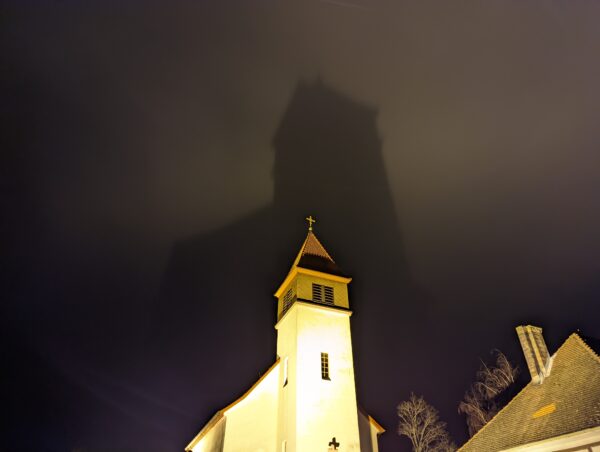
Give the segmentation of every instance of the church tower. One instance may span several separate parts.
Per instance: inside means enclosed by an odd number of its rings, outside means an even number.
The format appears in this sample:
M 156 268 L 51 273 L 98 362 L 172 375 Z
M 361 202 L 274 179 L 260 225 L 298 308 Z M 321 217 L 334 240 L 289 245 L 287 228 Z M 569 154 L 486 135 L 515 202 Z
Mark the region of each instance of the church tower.
M 283 388 L 279 402 L 279 431 L 281 450 L 286 452 L 327 450 L 327 446 L 332 450 L 361 451 L 350 326 L 350 317 L 352 313 L 349 308 L 348 287 L 351 278 L 345 276 L 315 235 L 312 226 L 313 218 L 309 217 L 309 232 L 287 276 L 276 292 L 277 304 L 277 354 L 283 365 L 281 384 Z
M 358 407 L 356 393 L 351 339 L 348 288 L 351 278 L 344 274 L 313 232 L 312 224 L 315 220 L 310 216 L 308 233 L 289 272 L 275 293 L 277 300 L 277 358 L 274 363 L 247 392 L 225 408 L 217 412 L 188 445 L 185 450 L 189 452 L 378 452 L 378 435 L 385 431 L 372 417 Z

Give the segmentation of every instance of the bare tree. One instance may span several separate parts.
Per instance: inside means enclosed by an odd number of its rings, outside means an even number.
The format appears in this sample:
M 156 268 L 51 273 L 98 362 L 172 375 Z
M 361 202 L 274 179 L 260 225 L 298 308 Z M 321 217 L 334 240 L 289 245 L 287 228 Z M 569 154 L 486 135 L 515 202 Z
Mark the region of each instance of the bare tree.
M 496 415 L 499 409 L 497 397 L 515 382 L 516 377 L 518 374 L 518 368 L 510 363 L 504 354 L 498 350 L 492 350 L 491 354 L 495 355 L 495 366 L 489 366 L 482 361 L 479 369 L 476 374 L 476 380 L 466 392 L 463 401 L 459 403 L 458 412 L 466 415 L 466 420 L 470 436 L 472 436 Z
M 439 420 L 438 411 L 426 402 L 422 397 L 418 397 L 411 393 L 409 400 L 401 402 L 398 406 L 398 415 L 400 419 L 398 429 L 398 434 L 407 436 L 413 444 L 413 452 L 454 452 L 456 447 L 446 430 L 446 423 Z

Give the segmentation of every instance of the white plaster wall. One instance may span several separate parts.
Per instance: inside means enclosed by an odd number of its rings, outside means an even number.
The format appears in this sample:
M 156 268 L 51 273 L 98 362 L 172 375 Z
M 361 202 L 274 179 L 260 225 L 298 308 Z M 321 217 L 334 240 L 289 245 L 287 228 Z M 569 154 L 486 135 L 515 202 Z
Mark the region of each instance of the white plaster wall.
M 359 411 L 358 413 L 359 427 L 360 440 L 361 452 L 374 452 L 372 441 L 371 430 L 371 424 L 368 419 L 363 413 Z
M 224 446 L 223 452 L 274 452 L 278 450 L 276 446 L 277 438 L 278 395 L 281 363 L 279 363 L 245 398 L 225 411 L 226 423 Z
M 288 383 L 284 388 L 283 383 L 283 370 L 280 374 L 279 386 L 280 388 L 278 429 L 277 442 L 280 452 L 283 441 L 287 441 L 287 452 L 291 452 L 295 451 L 296 438 L 296 389 L 297 381 L 296 368 L 297 364 L 296 359 L 297 340 L 296 331 L 296 327 L 298 319 L 298 312 L 293 305 L 282 320 L 276 325 L 277 331 L 277 354 L 280 360 L 280 367 L 288 357 Z
M 295 374 L 297 383 L 296 440 L 295 448 L 289 451 L 296 452 L 327 450 L 328 443 L 334 436 L 340 444 L 339 451 L 354 452 L 360 450 L 360 445 L 349 317 L 349 313 L 318 306 L 296 303 L 297 317 L 296 325 L 297 331 L 297 350 Z M 329 354 L 330 381 L 321 379 L 321 351 Z
M 191 450 L 194 452 L 223 452 L 224 439 L 226 423 L 226 419 L 223 417 L 213 426 Z
M 372 450 L 373 452 L 377 452 L 379 451 L 378 446 L 378 440 L 379 436 L 378 431 L 375 427 L 375 426 L 371 424 L 370 426 L 371 428 L 370 432 L 371 436 L 371 440 Z

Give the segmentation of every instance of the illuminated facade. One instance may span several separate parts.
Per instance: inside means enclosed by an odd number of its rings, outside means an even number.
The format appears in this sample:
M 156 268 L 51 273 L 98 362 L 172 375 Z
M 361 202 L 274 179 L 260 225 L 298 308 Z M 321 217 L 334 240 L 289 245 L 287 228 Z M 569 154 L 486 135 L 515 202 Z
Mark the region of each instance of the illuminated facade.
M 510 452 L 600 452 L 600 358 L 596 352 L 600 344 L 597 340 L 573 333 L 552 356 L 547 351 L 541 328 L 529 326 L 519 326 L 517 330 L 532 379 L 505 407 L 460 448 L 458 452 Z
M 351 338 L 348 284 L 352 279 L 344 275 L 312 231 L 312 218 L 309 218 L 309 232 L 287 276 L 275 294 L 277 301 L 277 359 L 268 371 L 238 400 L 218 412 L 188 445 L 185 451 L 202 452 L 315 452 L 328 450 L 378 452 L 378 436 L 385 430 L 374 420 L 357 406 Z

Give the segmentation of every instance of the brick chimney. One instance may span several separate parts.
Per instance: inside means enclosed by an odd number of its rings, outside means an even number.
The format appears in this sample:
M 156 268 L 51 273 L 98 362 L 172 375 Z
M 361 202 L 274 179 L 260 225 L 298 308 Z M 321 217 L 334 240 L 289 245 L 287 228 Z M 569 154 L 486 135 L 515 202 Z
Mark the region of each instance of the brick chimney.
M 551 362 L 551 358 L 548 352 L 542 333 L 542 328 L 529 325 L 515 327 L 526 359 L 532 379 L 533 384 L 542 384 L 545 378 L 550 374 Z

